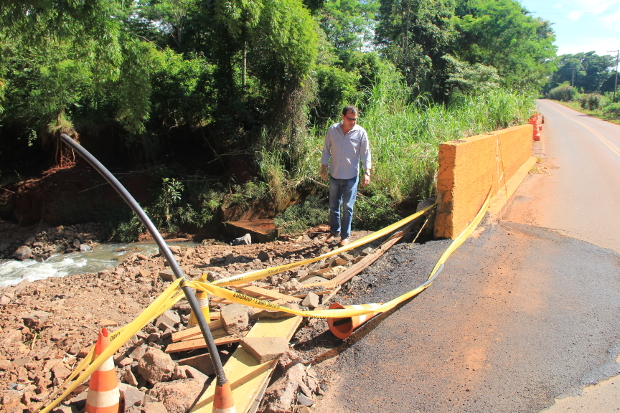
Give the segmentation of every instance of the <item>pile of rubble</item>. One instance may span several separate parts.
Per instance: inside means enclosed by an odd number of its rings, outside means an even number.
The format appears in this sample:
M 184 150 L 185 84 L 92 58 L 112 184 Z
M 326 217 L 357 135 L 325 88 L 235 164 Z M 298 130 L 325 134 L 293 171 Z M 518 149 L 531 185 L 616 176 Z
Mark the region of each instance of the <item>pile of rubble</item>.
M 134 252 L 119 266 L 93 274 L 88 274 L 30 282 L 26 280 L 17 285 L 0 289 L 0 333 L 4 339 L 0 343 L 0 395 L 4 412 L 28 412 L 49 399 L 82 359 L 95 341 L 101 327 L 113 328 L 129 323 L 168 286 L 170 270 L 161 253 L 150 256 Z M 208 381 L 214 378 L 206 348 L 172 352 L 169 348 L 174 340 L 174 335 L 186 330 L 191 308 L 183 299 L 131 339 L 116 355 L 114 360 L 124 396 L 126 412 L 185 412 L 194 403 Z M 272 385 L 267 392 L 264 412 L 288 412 L 313 404 L 312 398 L 320 391 L 320 379 L 309 363 L 291 349 L 287 342 L 279 344 L 281 351 L 260 350 L 257 342 L 243 341 L 243 336 L 258 318 L 280 316 L 229 303 L 224 300 L 213 299 L 211 306 L 225 332 L 257 358 L 264 360 L 279 357 Z M 325 245 L 323 233 L 312 237 L 306 234 L 292 241 L 233 246 L 206 243 L 192 248 L 170 247 L 188 279 L 207 273 L 215 279 L 312 258 L 332 250 L 334 246 Z M 271 291 L 275 294 L 288 294 L 297 298 L 287 305 L 308 309 L 324 306 L 333 295 L 324 290 L 304 288 L 307 283 L 321 284 L 361 259 L 371 248 L 364 251 L 351 252 L 321 260 L 310 266 L 298 268 L 245 285 L 251 291 Z M 71 412 L 84 406 L 86 387 L 85 383 L 56 411 Z M 238 344 L 227 344 L 220 347 L 221 356 L 226 360 Z M 326 330 L 326 322 L 308 324 Z

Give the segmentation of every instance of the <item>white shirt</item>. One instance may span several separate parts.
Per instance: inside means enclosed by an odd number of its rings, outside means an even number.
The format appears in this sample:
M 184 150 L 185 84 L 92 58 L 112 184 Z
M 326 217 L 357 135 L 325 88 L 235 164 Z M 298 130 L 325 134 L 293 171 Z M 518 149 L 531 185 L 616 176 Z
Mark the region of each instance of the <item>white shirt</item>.
M 336 123 L 329 128 L 326 136 L 321 161 L 323 165 L 329 165 L 329 171 L 331 176 L 336 179 L 351 179 L 359 174 L 359 164 L 361 160 L 364 170 L 371 170 L 371 156 L 369 143 L 367 133 L 365 129 L 357 124 L 344 136 L 341 123 Z

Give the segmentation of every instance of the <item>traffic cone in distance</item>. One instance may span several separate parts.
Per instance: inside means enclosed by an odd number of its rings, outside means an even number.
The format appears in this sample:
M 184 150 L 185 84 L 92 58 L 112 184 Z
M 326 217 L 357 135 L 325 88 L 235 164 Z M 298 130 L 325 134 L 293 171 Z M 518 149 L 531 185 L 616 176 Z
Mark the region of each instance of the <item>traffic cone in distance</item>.
M 100 365 L 98 369 L 91 375 L 85 410 L 86 413 L 118 413 L 120 408 L 120 392 L 113 359 L 114 358 L 110 357 Z M 107 329 L 101 328 L 95 348 L 95 355 L 98 356 L 107 348 L 110 342 Z
M 196 290 L 196 298 L 198 302 L 207 323 L 210 321 L 210 315 L 208 294 L 206 291 Z M 198 324 L 196 316 L 192 310 L 187 326 L 188 328 L 197 326 Z M 207 282 L 207 275 L 205 272 L 200 278 L 200 282 Z
M 358 316 L 342 318 L 328 318 L 327 320 L 330 331 L 338 338 L 345 339 L 351 335 L 355 329 L 379 313 L 375 312 L 372 312 L 370 313 Z M 383 304 L 376 303 L 359 305 L 343 306 L 338 303 L 333 303 L 328 309 L 341 309 L 372 310 L 381 306 Z
M 236 413 L 236 410 L 231 388 L 229 382 L 223 384 L 217 383 L 216 385 L 214 399 L 213 409 L 213 413 Z

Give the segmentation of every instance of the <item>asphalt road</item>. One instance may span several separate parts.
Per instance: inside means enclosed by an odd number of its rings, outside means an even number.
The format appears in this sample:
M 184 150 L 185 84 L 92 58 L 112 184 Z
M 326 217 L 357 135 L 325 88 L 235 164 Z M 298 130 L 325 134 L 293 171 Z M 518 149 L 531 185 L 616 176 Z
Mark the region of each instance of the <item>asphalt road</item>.
M 536 173 L 531 173 L 517 191 L 498 221 L 488 219 L 483 231 L 465 242 L 449 259 L 444 270 L 430 288 L 389 315 L 371 321 L 372 328 L 361 329 L 353 341 L 332 366 L 333 380 L 322 400 L 313 407 L 312 412 L 538 412 L 553 405 L 556 399 L 584 394 L 584 388 L 620 374 L 620 220 L 614 216 L 620 211 L 620 127 L 581 115 L 552 102 L 540 101 L 538 106 L 546 119 L 541 143 L 536 144 L 535 152 L 542 158 Z M 446 239 L 419 245 L 399 244 L 360 277 L 376 285 L 362 302 L 387 301 L 419 284 L 449 244 Z M 582 400 L 578 406 L 557 411 L 597 412 L 620 411 L 617 387 L 614 396 L 597 408 Z

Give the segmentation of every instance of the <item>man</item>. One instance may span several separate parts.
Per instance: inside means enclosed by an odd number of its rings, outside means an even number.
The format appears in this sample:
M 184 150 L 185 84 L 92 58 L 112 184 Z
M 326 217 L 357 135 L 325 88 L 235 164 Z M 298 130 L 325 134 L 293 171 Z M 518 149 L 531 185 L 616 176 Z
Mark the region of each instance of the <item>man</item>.
M 361 160 L 364 171 L 363 180 L 363 186 L 369 185 L 370 181 L 371 158 L 369 142 L 366 130 L 357 124 L 358 116 L 357 107 L 349 105 L 344 107 L 341 116 L 342 120 L 330 127 L 326 135 L 322 156 L 322 163 L 321 178 L 327 181 L 328 165 L 330 178 L 329 182 L 330 224 L 330 234 L 326 240 L 329 244 L 340 235 L 340 245 L 345 247 L 349 242 L 353 207 L 356 199 L 359 176 L 359 165 Z M 345 207 L 341 219 L 340 208 L 341 202 Z

